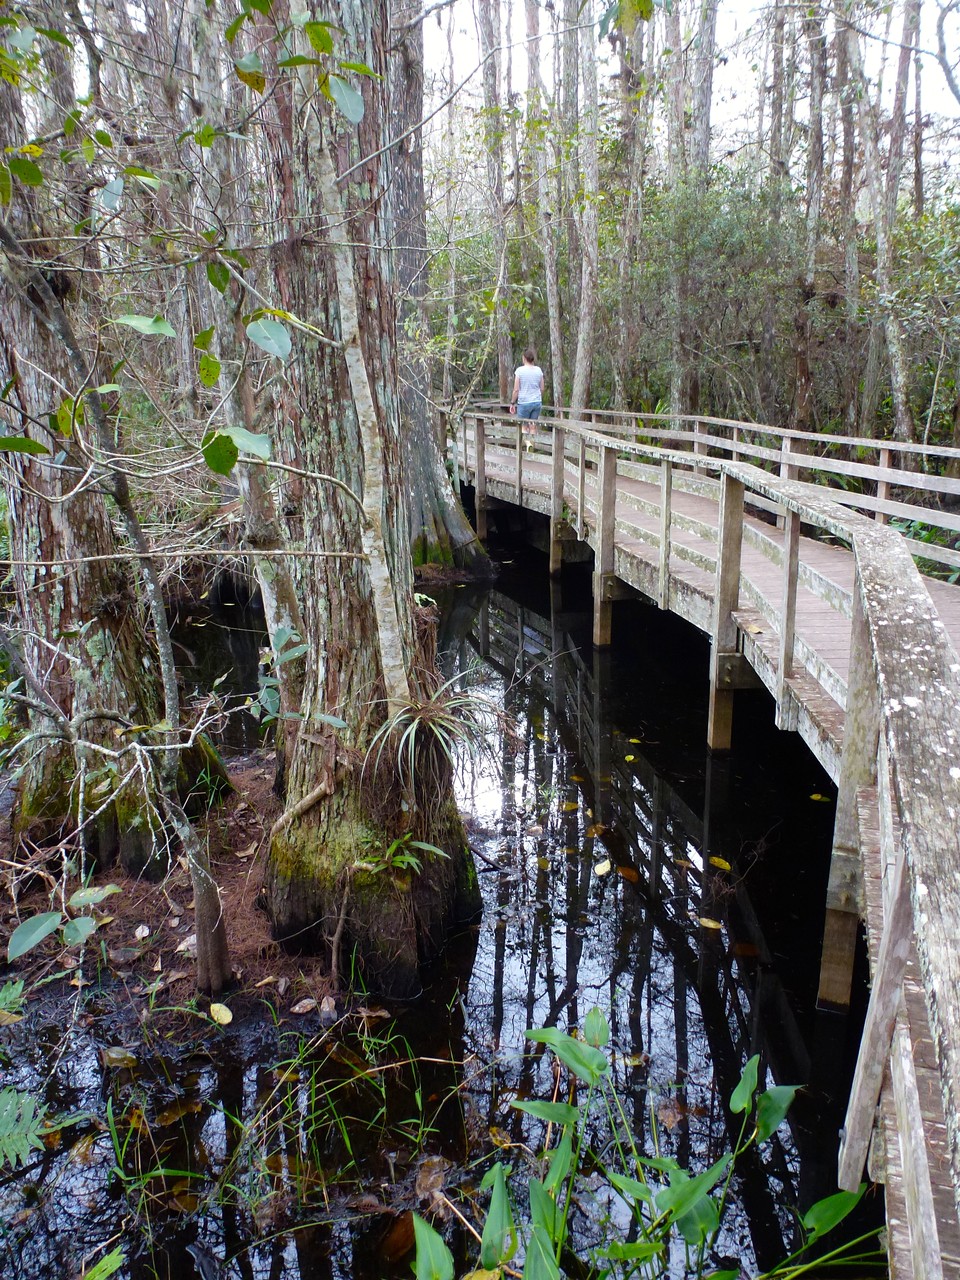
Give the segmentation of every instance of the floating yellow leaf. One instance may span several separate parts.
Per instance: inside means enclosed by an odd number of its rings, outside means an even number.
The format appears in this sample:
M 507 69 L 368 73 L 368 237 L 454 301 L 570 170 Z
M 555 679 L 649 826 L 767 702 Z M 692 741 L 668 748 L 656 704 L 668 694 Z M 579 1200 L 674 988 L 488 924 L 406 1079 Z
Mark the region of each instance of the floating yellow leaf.
M 731 870 L 731 864 L 723 858 L 715 856 L 710 856 L 709 861 L 710 865 L 728 872 Z
M 212 1003 L 210 1007 L 210 1016 L 218 1025 L 225 1026 L 230 1024 L 234 1018 L 232 1012 L 226 1005 L 219 1003 Z
M 576 783 L 582 783 L 586 780 L 583 776 L 570 774 L 569 781 Z
M 618 874 L 624 879 L 631 883 L 638 883 L 640 879 L 639 873 L 635 867 L 629 865 L 618 865 L 616 869 Z
M 0 1026 L 6 1026 L 15 1024 L 22 1020 L 22 1015 L 17 1014 L 4 1010 L 0 1010 Z
M 579 848 L 572 846 L 565 846 L 562 851 L 567 856 L 575 855 L 579 853 Z
M 536 734 L 538 740 L 545 742 L 549 740 L 548 735 L 541 733 Z
M 698 917 L 698 922 L 702 927 L 715 930 L 718 930 L 722 929 L 722 923 L 707 917 Z
M 588 838 L 594 838 L 599 836 L 608 829 L 606 825 L 602 823 L 596 823 L 591 825 L 586 830 L 584 835 Z
M 821 802 L 830 802 L 830 797 L 823 795 L 819 793 L 812 793 L 809 798 L 814 801 Z
M 201 1109 L 201 1101 L 196 1098 L 181 1098 L 159 1112 L 155 1119 L 156 1126 L 165 1127 L 175 1123 L 187 1115 L 199 1113 Z
M 611 870 L 611 863 L 609 859 L 606 859 L 594 866 L 594 873 L 599 877 L 606 876 Z
M 693 865 L 690 861 L 682 859 L 676 859 L 674 865 L 682 868 L 689 869 L 693 867 Z
M 629 754 L 624 757 L 625 761 L 629 763 L 634 761 L 636 758 L 634 754 Z
M 577 801 L 566 801 L 562 806 L 562 812 L 576 812 L 580 806 Z
M 632 744 L 639 744 L 643 741 L 638 738 L 630 738 L 629 741 Z
M 549 869 L 550 863 L 548 859 L 544 857 L 537 858 L 537 865 L 539 869 L 545 871 Z
M 495 1126 L 491 1126 L 489 1130 L 489 1135 L 491 1140 L 495 1146 L 503 1148 L 512 1146 L 513 1142 L 509 1134 L 503 1130 Z

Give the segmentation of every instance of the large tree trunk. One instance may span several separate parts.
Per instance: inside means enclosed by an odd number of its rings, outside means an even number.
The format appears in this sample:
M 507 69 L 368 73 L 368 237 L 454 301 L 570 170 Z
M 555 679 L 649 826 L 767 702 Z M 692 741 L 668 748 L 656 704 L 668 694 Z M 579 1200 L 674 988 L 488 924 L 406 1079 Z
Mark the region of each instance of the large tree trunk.
M 436 566 L 487 577 L 491 570 L 489 557 L 467 520 L 447 472 L 445 457 L 446 441 L 439 436 L 431 391 L 429 362 L 426 354 L 429 335 L 425 304 L 429 263 L 427 251 L 426 213 L 421 130 L 417 127 L 423 116 L 423 34 L 419 0 L 411 6 L 394 5 L 393 28 L 398 37 L 390 62 L 390 125 L 393 136 L 405 139 L 396 149 L 394 172 L 395 260 L 399 300 L 398 335 L 403 371 L 400 383 L 400 409 L 411 550 L 415 567 Z
M 477 13 L 481 52 L 483 57 L 484 143 L 491 216 L 491 241 L 494 255 L 495 285 L 493 317 L 498 359 L 498 391 L 501 403 L 506 404 L 510 399 L 513 377 L 513 358 L 509 316 L 507 223 L 504 202 L 503 131 L 500 96 L 500 15 L 499 0 L 478 0 Z
M 804 271 L 800 282 L 795 325 L 795 385 L 792 424 L 796 429 L 810 431 L 812 424 L 813 407 L 812 332 L 812 311 L 816 294 L 816 259 L 819 240 L 823 187 L 824 159 L 823 104 L 827 77 L 826 48 L 822 17 L 818 5 L 814 4 L 808 9 L 804 23 L 808 39 L 810 63 L 810 117 L 808 147 Z
M 362 508 L 340 489 L 303 488 L 303 525 L 307 546 L 355 557 L 317 561 L 304 602 L 305 637 L 311 649 L 298 740 L 288 782 L 288 811 L 274 827 L 266 882 L 276 935 L 291 946 L 329 945 L 334 965 L 352 951 L 368 983 L 393 994 L 408 994 L 418 988 L 418 961 L 435 955 L 452 920 L 477 907 L 476 882 L 447 775 L 435 769 L 436 790 L 429 794 L 402 782 L 393 768 L 389 733 L 382 754 L 370 743 L 386 717 L 413 717 L 428 690 L 417 670 L 418 648 L 413 631 L 408 523 L 402 503 L 390 500 L 402 487 L 395 333 L 395 288 L 387 246 L 391 233 L 393 158 L 384 150 L 386 103 L 382 80 L 363 79 L 364 117 L 356 128 L 332 113 L 303 72 L 293 115 L 301 123 L 294 150 L 296 196 L 303 226 L 311 231 L 295 248 L 296 270 L 291 273 L 295 313 L 337 340 L 338 346 L 301 340 L 289 367 L 303 407 L 292 444 L 310 472 L 334 473 L 362 498 Z M 353 57 L 386 75 L 386 5 L 344 0 L 333 11 Z M 449 860 L 424 851 L 421 873 L 394 864 L 393 856 L 411 836 L 448 850 Z M 365 164 L 346 174 L 364 156 Z
M 582 177 L 583 209 L 580 219 L 581 281 L 574 370 L 570 406 L 574 413 L 583 410 L 588 402 L 594 356 L 598 279 L 599 234 L 597 205 L 599 197 L 599 117 L 595 34 L 591 0 L 585 0 L 579 12 L 583 28 L 580 43 L 580 60 L 583 82 L 583 112 L 580 131 L 580 150 L 583 168 Z

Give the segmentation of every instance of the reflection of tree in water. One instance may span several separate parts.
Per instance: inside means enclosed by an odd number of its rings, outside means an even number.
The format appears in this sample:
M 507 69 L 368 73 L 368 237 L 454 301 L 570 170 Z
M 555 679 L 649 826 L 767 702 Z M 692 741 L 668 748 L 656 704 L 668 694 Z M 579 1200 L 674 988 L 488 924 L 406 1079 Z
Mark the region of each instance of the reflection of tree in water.
M 727 788 L 719 762 L 689 788 L 690 795 L 707 793 L 702 813 L 695 813 L 612 721 L 622 708 L 622 690 L 610 688 L 610 659 L 596 652 L 585 659 L 555 623 L 494 592 L 473 628 L 471 652 L 458 645 L 459 669 L 480 653 L 501 676 L 503 703 L 518 718 L 520 752 L 504 749 L 500 777 L 486 789 L 473 786 L 472 803 L 488 832 L 481 846 L 487 879 L 495 878 L 467 1004 L 475 1030 L 489 1024 L 489 1045 L 501 1055 L 487 1102 L 489 1124 L 507 1127 L 516 1142 L 530 1138 L 523 1116 L 504 1107 L 512 1096 L 548 1096 L 552 1085 L 543 1060 L 511 1058 L 531 1025 L 577 1026 L 594 1003 L 609 1013 L 617 1054 L 613 1070 L 619 1090 L 631 1103 L 637 1137 L 695 1172 L 735 1142 L 740 1125 L 729 1124 L 725 1106 L 747 1058 L 756 1051 L 781 1082 L 807 1083 L 811 1057 L 757 921 L 763 918 L 741 877 L 739 839 L 729 837 L 722 801 Z M 795 1143 L 806 1138 L 794 1132 L 743 1159 L 736 1180 L 737 1202 L 726 1223 L 720 1246 L 738 1253 L 748 1238 L 760 1266 L 773 1265 L 788 1250 L 790 1214 L 782 1206 L 797 1202 L 801 1160 Z M 811 1160 L 828 1165 L 832 1155 L 812 1150 Z

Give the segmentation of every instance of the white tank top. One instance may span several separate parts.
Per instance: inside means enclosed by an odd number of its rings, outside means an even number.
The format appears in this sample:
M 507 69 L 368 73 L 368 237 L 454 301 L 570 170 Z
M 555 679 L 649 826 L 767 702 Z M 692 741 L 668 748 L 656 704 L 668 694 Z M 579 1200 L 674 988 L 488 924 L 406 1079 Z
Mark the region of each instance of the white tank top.
M 524 404 L 542 401 L 541 383 L 544 375 L 540 366 L 524 364 L 516 370 L 516 376 L 519 380 L 518 404 Z

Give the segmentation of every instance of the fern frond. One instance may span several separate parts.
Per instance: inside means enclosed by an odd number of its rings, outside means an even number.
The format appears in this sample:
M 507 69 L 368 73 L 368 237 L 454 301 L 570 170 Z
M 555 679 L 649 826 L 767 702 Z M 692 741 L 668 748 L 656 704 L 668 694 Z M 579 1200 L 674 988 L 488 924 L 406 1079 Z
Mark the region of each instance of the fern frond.
M 43 1143 L 41 1135 L 46 1106 L 37 1104 L 36 1100 L 30 1093 L 22 1093 L 11 1086 L 0 1090 L 0 1166 L 16 1167 L 17 1163 L 26 1164 L 32 1150 L 43 1149 Z

